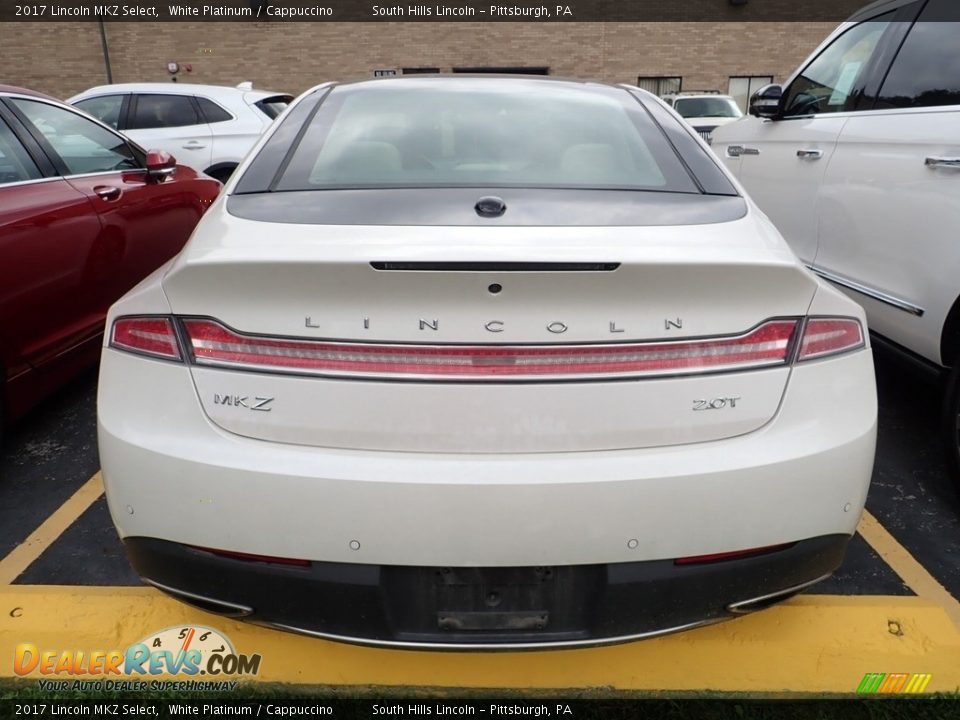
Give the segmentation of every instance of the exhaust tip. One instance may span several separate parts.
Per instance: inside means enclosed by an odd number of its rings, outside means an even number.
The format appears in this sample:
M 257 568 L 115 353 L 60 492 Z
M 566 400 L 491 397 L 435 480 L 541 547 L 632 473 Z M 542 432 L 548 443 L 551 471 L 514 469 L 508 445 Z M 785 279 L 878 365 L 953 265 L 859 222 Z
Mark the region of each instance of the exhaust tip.
M 163 584 L 143 576 L 144 582 L 173 597 L 198 609 L 225 617 L 237 619 L 247 617 L 253 614 L 253 608 L 246 606 L 193 593 Z
M 732 614 L 746 614 L 766 609 L 799 593 L 809 587 L 830 577 L 831 572 L 811 580 L 782 590 L 726 605 L 726 610 Z

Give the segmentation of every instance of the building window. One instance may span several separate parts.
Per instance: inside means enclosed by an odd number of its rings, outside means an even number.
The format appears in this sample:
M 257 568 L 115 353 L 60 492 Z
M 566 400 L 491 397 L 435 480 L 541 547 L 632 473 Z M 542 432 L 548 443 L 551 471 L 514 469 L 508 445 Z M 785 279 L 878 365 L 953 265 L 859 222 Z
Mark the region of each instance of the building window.
M 640 76 L 637 80 L 637 86 L 654 94 L 661 97 L 665 95 L 679 93 L 682 87 L 682 77 L 676 76 Z
M 405 75 L 410 74 L 439 74 L 440 69 L 436 67 L 413 67 L 409 68 L 403 68 L 401 73 Z
M 453 73 L 490 74 L 510 74 L 533 75 L 549 75 L 549 67 L 541 66 L 524 67 L 518 66 L 505 66 L 501 67 L 453 67 Z
M 769 75 L 761 76 L 734 76 L 729 78 L 729 89 L 728 93 L 736 102 L 742 111 L 746 112 L 748 108 L 749 98 L 760 88 L 773 82 L 773 77 Z

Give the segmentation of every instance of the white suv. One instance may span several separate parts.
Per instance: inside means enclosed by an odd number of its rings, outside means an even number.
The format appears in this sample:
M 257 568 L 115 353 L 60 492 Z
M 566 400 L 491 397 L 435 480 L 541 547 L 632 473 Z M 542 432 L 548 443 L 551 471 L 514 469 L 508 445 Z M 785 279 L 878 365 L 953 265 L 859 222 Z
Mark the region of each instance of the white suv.
M 223 181 L 227 179 L 263 132 L 293 98 L 288 94 L 253 90 L 251 83 L 242 83 L 236 87 L 171 83 L 110 84 L 93 88 L 66 100 L 97 119 L 121 131 L 143 147 L 162 149 L 175 156 L 179 162 Z
M 944 402 L 944 430 L 952 463 L 960 470 L 958 423 L 960 406 L 960 244 L 957 240 L 960 214 L 960 22 L 960 6 L 955 0 L 885 0 L 864 8 L 831 34 L 784 86 L 769 85 L 751 98 L 751 117 L 715 131 L 713 147 L 773 221 L 794 250 L 813 271 L 848 292 L 866 308 L 871 329 L 893 346 L 951 378 Z
M 712 143 L 712 132 L 718 127 L 735 121 L 741 118 L 743 114 L 736 102 L 732 97 L 715 93 L 685 93 L 663 97 L 664 101 L 675 109 L 677 113 L 709 143 Z

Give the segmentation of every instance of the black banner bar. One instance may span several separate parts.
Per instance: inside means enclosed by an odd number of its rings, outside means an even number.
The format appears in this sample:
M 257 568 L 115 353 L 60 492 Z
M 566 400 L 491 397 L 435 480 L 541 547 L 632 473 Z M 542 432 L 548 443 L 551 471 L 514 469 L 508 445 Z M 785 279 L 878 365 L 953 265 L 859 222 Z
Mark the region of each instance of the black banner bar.
M 841 21 L 865 5 L 864 0 L 558 0 L 442 0 L 436 3 L 420 0 L 206 0 L 122 0 L 115 4 L 108 0 L 1 0 L 0 21 L 60 22 L 93 21 L 116 22 L 496 22 L 686 22 L 698 21 L 725 22 Z
M 913 720 L 954 717 L 960 712 L 960 700 L 947 698 L 859 698 L 844 700 L 823 700 L 675 699 L 598 700 L 530 699 L 357 699 L 325 698 L 321 696 L 313 699 L 274 699 L 240 700 L 228 697 L 196 699 L 105 699 L 71 700 L 60 699 L 0 700 L 0 718 L 121 718 L 151 720 L 175 718 L 325 718 L 385 720 L 400 718 L 415 720 L 478 718 L 485 720 L 523 720 L 527 718 L 550 718 L 554 720 L 588 720 L 594 718 L 609 720 L 646 720 L 650 718 L 694 719 L 731 718 L 746 720 L 753 718 L 810 718 L 873 717 L 892 718 L 909 717 Z

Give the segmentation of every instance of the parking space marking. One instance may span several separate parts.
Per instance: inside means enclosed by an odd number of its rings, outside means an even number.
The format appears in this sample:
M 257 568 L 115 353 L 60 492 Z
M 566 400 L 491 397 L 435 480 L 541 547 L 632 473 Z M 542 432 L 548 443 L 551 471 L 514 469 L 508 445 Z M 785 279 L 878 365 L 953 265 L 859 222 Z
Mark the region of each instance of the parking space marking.
M 956 625 L 960 629 L 960 601 L 952 595 L 894 537 L 869 511 L 865 509 L 857 530 L 861 535 L 880 556 L 902 579 L 917 595 L 940 605 Z
M 867 673 L 929 673 L 928 693 L 956 691 L 960 684 L 960 633 L 940 606 L 917 596 L 799 596 L 773 608 L 726 622 L 669 636 L 602 648 L 555 651 L 471 653 L 374 649 L 299 636 L 208 614 L 170 599 L 152 588 L 38 586 L 11 585 L 0 588 L 0 678 L 15 678 L 13 647 L 28 642 L 46 650 L 122 650 L 169 627 L 207 626 L 227 635 L 238 652 L 263 656 L 256 682 L 288 683 L 382 695 L 384 687 L 490 689 L 589 691 L 606 696 L 627 692 L 646 694 L 687 694 L 708 691 L 764 694 L 829 693 L 852 696 Z
M 104 493 L 102 474 L 98 471 L 19 545 L 0 561 L 0 585 L 10 585 L 22 573 L 68 528 Z

